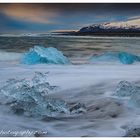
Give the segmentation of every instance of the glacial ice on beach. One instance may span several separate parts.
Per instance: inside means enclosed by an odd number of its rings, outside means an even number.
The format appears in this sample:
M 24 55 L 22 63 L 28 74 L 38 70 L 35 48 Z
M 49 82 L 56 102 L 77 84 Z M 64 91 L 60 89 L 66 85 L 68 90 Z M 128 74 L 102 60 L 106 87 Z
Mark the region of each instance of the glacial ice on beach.
M 135 62 L 136 61 L 140 61 L 140 57 L 129 53 L 124 52 L 120 52 L 119 55 L 119 59 L 121 63 L 126 64 L 131 64 Z
M 129 101 L 129 104 L 139 108 L 140 106 L 140 88 L 139 91 L 136 92 L 136 93 L 132 95 Z
M 47 117 L 53 117 L 58 116 L 56 115 L 60 113 L 67 114 L 84 112 L 84 107 L 82 104 L 78 105 L 77 103 L 72 105 L 71 105 L 67 103 L 63 100 L 55 98 L 50 97 L 49 94 L 57 88 L 56 86 L 52 86 L 46 81 L 47 77 L 47 73 L 44 74 L 39 72 L 36 72 L 35 76 L 33 77 L 31 81 L 24 79 L 19 80 L 15 79 L 9 79 L 3 87 L 1 87 L 0 92 L 1 99 L 0 101 L 1 103 L 6 105 L 10 105 L 10 106 L 14 113 L 19 114 L 23 114 L 27 116 L 42 117 L 40 118 Z
M 129 100 L 129 104 L 135 106 L 136 107 L 140 107 L 140 87 L 135 85 L 136 84 L 131 83 L 127 81 L 121 81 L 117 86 L 116 90 L 114 94 L 115 95 L 121 97 L 130 97 Z
M 140 137 L 140 127 L 139 129 L 140 126 L 134 126 L 131 128 L 126 129 L 126 132 L 125 137 Z
M 121 97 L 130 97 L 131 96 L 139 90 L 140 90 L 140 88 L 131 83 L 127 81 L 120 81 L 119 84 L 118 84 L 116 89 L 114 95 Z
M 132 63 L 140 61 L 140 57 L 126 52 L 106 52 L 106 53 L 98 55 L 92 56 L 90 59 L 91 62 L 98 62 L 96 61 L 101 62 L 101 61 L 105 62 L 103 61 L 108 62 L 121 62 L 123 64 L 132 64 Z
M 26 64 L 36 64 L 40 63 L 53 64 L 66 64 L 70 63 L 70 62 L 67 57 L 63 55 L 63 53 L 55 48 L 52 47 L 46 48 L 42 46 L 34 46 L 34 48 L 32 48 L 28 51 L 30 52 L 25 53 L 22 58 L 21 61 L 21 63 Z

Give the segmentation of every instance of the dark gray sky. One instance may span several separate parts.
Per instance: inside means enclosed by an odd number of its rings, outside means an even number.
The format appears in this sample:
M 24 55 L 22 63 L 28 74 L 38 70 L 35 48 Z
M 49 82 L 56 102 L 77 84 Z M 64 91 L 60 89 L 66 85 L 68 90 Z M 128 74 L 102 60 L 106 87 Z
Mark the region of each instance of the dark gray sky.
M 90 25 L 91 24 L 107 22 L 118 21 L 124 21 L 130 19 L 136 18 L 140 18 L 140 4 L 113 4 L 109 3 L 103 4 L 104 3 L 96 4 L 94 3 L 90 4 L 80 3 L 82 4 L 59 4 L 51 4 L 47 3 L 37 4 L 32 4 L 27 3 L 29 4 L 0 4 L 0 33 L 14 33 L 35 32 L 47 32 L 61 30 L 76 30 L 84 26 Z

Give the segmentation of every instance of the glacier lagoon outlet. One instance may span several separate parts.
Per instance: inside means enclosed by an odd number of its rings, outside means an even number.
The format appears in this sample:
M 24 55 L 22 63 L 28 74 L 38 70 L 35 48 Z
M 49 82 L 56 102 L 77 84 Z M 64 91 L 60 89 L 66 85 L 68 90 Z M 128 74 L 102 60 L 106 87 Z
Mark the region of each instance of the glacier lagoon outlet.
M 34 48 L 32 48 L 29 50 L 30 51 L 24 54 L 21 60 L 21 63 L 26 64 L 37 64 L 41 63 L 50 64 L 69 64 L 70 62 L 66 56 L 64 56 L 62 52 L 57 50 L 57 49 L 52 47 L 46 48 L 42 46 L 34 46 Z
M 107 53 L 96 55 L 91 57 L 90 60 L 92 62 L 121 62 L 123 64 L 133 64 L 134 62 L 138 62 L 140 61 L 140 57 L 136 55 L 131 54 L 126 52 L 105 52 Z

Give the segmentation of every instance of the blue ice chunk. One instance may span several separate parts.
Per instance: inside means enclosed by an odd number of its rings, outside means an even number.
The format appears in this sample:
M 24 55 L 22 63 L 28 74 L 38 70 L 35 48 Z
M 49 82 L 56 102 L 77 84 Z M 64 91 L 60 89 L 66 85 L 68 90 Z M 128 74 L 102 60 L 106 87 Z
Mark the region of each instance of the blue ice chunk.
M 138 107 L 139 109 L 140 105 L 140 86 L 139 88 L 131 97 L 129 101 L 129 104 L 135 107 Z
M 126 97 L 130 100 L 128 100 L 129 105 L 136 107 L 138 107 L 139 109 L 140 105 L 140 87 L 136 85 L 133 83 L 131 83 L 127 81 L 121 81 L 117 86 L 116 91 L 115 89 L 114 95 L 120 97 Z
M 118 84 L 116 89 L 114 95 L 121 97 L 130 97 L 134 94 L 140 89 L 132 83 L 131 83 L 127 81 L 120 81 Z
M 26 64 L 37 64 L 41 63 L 52 64 L 69 64 L 70 62 L 67 57 L 64 56 L 62 52 L 57 50 L 57 49 L 52 47 L 46 48 L 42 46 L 35 46 L 35 47 L 30 49 L 29 52 L 25 53 L 22 58 L 21 63 Z
M 135 62 L 139 62 L 140 61 L 140 57 L 136 55 L 131 54 L 126 52 L 106 52 L 106 53 L 98 55 L 92 56 L 90 59 L 91 62 L 121 62 L 123 64 L 131 64 Z
M 30 80 L 24 79 L 19 80 L 17 79 L 9 79 L 5 84 L 5 85 L 0 88 L 0 104 L 2 104 L 9 105 L 13 112 L 17 114 L 22 114 L 26 116 L 33 117 L 43 118 L 48 117 L 56 117 L 59 115 L 67 115 L 84 113 L 86 110 L 85 106 L 83 104 L 79 103 L 73 103 L 73 104 L 65 102 L 64 100 L 55 97 L 50 95 L 52 91 L 53 92 L 59 87 L 55 86 L 51 86 L 47 80 L 47 73 L 36 72 L 34 77 Z
M 135 62 L 136 61 L 140 61 L 140 57 L 137 56 L 129 53 L 124 52 L 120 52 L 119 55 L 120 62 L 124 64 L 131 64 Z

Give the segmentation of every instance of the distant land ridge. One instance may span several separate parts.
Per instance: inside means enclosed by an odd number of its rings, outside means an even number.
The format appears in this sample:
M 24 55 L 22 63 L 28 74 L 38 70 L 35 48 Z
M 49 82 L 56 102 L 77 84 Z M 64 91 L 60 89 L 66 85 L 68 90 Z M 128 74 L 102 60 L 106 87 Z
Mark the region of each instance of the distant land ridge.
M 131 19 L 131 20 L 120 22 L 111 22 L 99 24 L 94 24 L 89 26 L 83 27 L 79 30 L 74 32 L 65 32 L 67 33 L 63 32 L 62 34 L 69 35 L 95 35 L 112 36 L 140 36 L 140 19 Z

